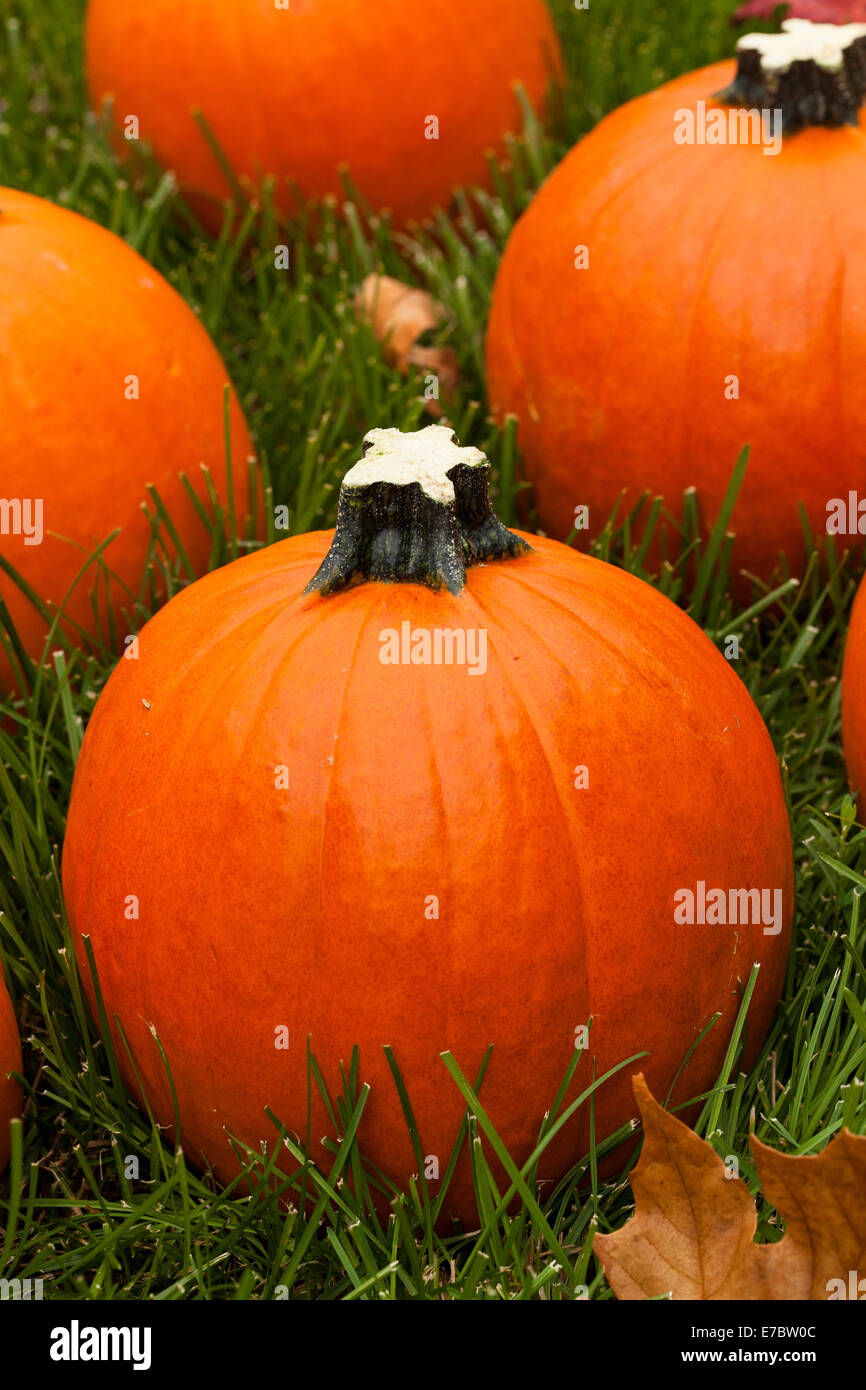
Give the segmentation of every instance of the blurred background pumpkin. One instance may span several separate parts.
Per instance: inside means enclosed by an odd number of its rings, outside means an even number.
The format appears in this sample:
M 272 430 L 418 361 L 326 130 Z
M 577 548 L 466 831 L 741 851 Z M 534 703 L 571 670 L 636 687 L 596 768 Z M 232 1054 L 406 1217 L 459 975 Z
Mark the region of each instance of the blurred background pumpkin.
M 842 718 L 844 751 L 849 783 L 854 793 L 860 793 L 859 816 L 862 823 L 866 809 L 866 737 L 866 582 L 861 582 L 853 607 L 846 641 L 842 675 Z
M 749 443 L 751 458 L 734 515 L 734 565 L 768 579 L 782 550 L 795 573 L 805 552 L 798 504 L 802 502 L 814 533 L 827 531 L 827 502 L 866 480 L 866 135 L 863 110 L 866 25 L 832 31 L 800 21 L 784 36 L 749 35 L 740 41 L 740 78 L 728 97 L 737 107 L 783 109 L 781 148 L 772 153 L 753 124 L 750 142 L 707 143 L 700 121 L 731 110 L 717 94 L 732 86 L 738 66 L 727 61 L 699 70 L 634 100 L 605 118 L 557 167 L 513 230 L 495 282 L 487 341 L 488 388 L 495 412 L 518 414 L 520 442 L 543 526 L 561 540 L 570 535 L 579 506 L 589 507 L 589 525 L 578 538 L 597 535 L 624 491 L 620 522 L 645 490 L 680 517 L 683 490 L 695 486 L 706 526 L 717 517 L 739 453 Z M 687 131 L 691 112 L 694 142 L 678 143 Z
M 519 81 L 536 109 L 542 109 L 549 82 L 562 76 L 560 51 L 544 0 L 438 0 L 432 5 L 411 5 L 401 0 L 293 0 L 183 0 L 90 0 L 86 24 L 86 54 L 91 96 L 97 109 L 110 96 L 116 127 L 134 131 L 176 175 L 210 228 L 220 226 L 222 204 L 237 179 L 251 192 L 270 174 L 277 178 L 276 204 L 285 211 L 297 206 L 291 184 L 303 199 L 342 193 L 341 165 L 373 209 L 391 208 L 398 223 L 426 217 L 460 185 L 489 183 L 487 151 L 503 154 L 505 133 L 520 131 L 523 116 L 512 85 Z M 195 114 L 199 112 L 229 167 L 229 178 Z
M 141 506 L 149 501 L 147 483 L 156 487 L 195 572 L 205 569 L 212 541 L 179 477 L 183 470 L 200 499 L 208 498 L 199 465 L 207 465 L 222 503 L 228 503 L 224 398 L 228 372 L 199 320 L 160 274 L 119 238 L 83 217 L 21 192 L 0 188 L 0 451 L 2 458 L 0 554 L 52 612 L 65 602 L 67 636 L 89 633 L 135 608 L 152 531 Z M 49 621 L 8 574 L 0 569 L 0 599 L 7 608 L 28 657 L 40 659 Z M 233 392 L 230 411 L 235 511 L 240 520 L 248 513 L 248 462 L 254 447 Z M 109 595 L 93 564 L 75 583 L 90 554 L 119 526 L 120 532 L 100 557 L 112 576 Z M 0 689 L 16 684 L 11 661 L 0 650 Z
M 21 1072 L 22 1060 L 18 1027 L 11 1001 L 2 974 L 0 970 L 0 1175 L 4 1171 L 9 1161 L 10 1151 L 10 1122 L 20 1116 L 22 1108 L 22 1094 L 20 1085 L 9 1078 L 8 1073 L 14 1071 Z

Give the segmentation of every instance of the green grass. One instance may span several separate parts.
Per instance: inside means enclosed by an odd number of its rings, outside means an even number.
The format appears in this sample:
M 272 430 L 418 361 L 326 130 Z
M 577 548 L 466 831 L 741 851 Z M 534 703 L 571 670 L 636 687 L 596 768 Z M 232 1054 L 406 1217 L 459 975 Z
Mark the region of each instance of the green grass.
M 263 1299 L 286 1289 L 292 1298 L 536 1298 L 611 1297 L 592 1252 L 593 1234 L 620 1225 L 631 1208 L 625 1170 L 616 1181 L 599 1182 L 595 1150 L 539 1208 L 532 1187 L 532 1167 L 508 1175 L 522 1199 L 510 1215 L 480 1157 L 481 1233 L 437 1233 L 425 1186 L 394 1200 L 390 1221 L 375 1213 L 371 1193 L 378 1179 L 363 1166 L 354 1135 L 366 1098 L 354 1059 L 346 1059 L 343 1096 L 329 1098 L 346 1141 L 314 1165 L 294 1147 L 293 1211 L 280 1208 L 267 1160 L 247 1156 L 258 1202 L 189 1169 L 119 1084 L 117 1063 L 87 1011 L 62 911 L 58 868 L 70 784 L 84 726 L 113 663 L 107 647 L 84 654 L 68 646 L 15 714 L 17 736 L 0 735 L 0 953 L 22 1025 L 29 1101 L 8 1177 L 0 1183 L 0 1277 L 43 1276 L 50 1298 Z M 498 258 L 514 218 L 569 143 L 627 97 L 731 51 L 730 0 L 592 1 L 586 13 L 561 0 L 554 7 L 567 55 L 571 87 L 551 138 L 531 124 L 498 199 L 460 200 L 458 217 L 402 238 L 350 206 L 347 222 L 327 207 L 314 238 L 300 222 L 278 233 L 270 213 L 233 215 L 216 244 L 205 238 L 164 174 L 118 169 L 97 122 L 86 112 L 80 64 L 80 6 L 68 0 L 5 0 L 0 67 L 0 181 L 52 198 L 114 229 L 162 271 L 201 315 L 228 363 L 268 473 L 270 503 L 288 506 L 294 533 L 332 522 L 339 479 L 371 424 L 413 428 L 424 421 L 417 383 L 396 377 L 351 307 L 358 281 L 377 266 L 429 288 L 450 312 L 442 339 L 456 346 L 464 375 L 449 422 L 492 457 L 503 519 L 513 522 L 519 481 L 513 431 L 498 432 L 487 418 L 481 368 L 486 307 Z M 861 558 L 813 553 L 805 579 L 740 611 L 727 591 L 725 534 L 702 548 L 695 537 L 693 500 L 685 499 L 683 559 L 653 580 L 694 615 L 715 640 L 740 636 L 739 672 L 767 722 L 782 764 L 792 818 L 797 870 L 797 916 L 784 998 L 760 1057 L 748 1077 L 740 1074 L 736 1047 L 696 1126 L 724 1154 L 738 1154 L 743 1174 L 754 1187 L 748 1133 L 796 1154 L 818 1151 L 842 1125 L 866 1134 L 866 940 L 859 909 L 866 878 L 866 839 L 846 790 L 840 744 L 838 679 L 847 618 Z M 603 535 L 596 552 L 643 575 L 628 523 Z M 451 1074 L 475 1113 L 468 1130 L 496 1143 L 474 1087 L 450 1059 Z M 291 273 L 274 271 L 273 247 L 282 238 L 291 245 Z M 774 1236 L 773 1212 L 761 1208 L 761 1235 Z M 140 1176 L 129 1178 L 124 1156 L 139 1155 Z M 224 541 L 216 540 L 213 562 L 228 558 Z

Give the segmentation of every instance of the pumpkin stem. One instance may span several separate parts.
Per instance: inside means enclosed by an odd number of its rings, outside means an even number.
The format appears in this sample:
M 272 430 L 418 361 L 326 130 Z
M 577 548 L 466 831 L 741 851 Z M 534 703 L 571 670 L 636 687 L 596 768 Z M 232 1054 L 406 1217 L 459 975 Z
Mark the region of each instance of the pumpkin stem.
M 395 429 L 373 429 L 365 436 L 362 457 L 346 474 L 341 487 L 334 538 L 326 557 L 303 592 L 327 595 L 366 580 L 418 583 L 457 594 L 464 586 L 467 567 L 484 561 L 511 558 L 527 553 L 532 547 L 511 532 L 494 516 L 489 497 L 490 462 L 479 449 L 459 446 L 451 429 L 433 424 L 412 434 Z
M 781 34 L 750 34 L 740 38 L 737 45 L 738 69 L 732 85 L 716 95 L 718 100 L 730 105 L 782 110 L 783 131 L 790 134 L 809 126 L 839 127 L 846 124 L 857 125 L 859 109 L 866 98 L 866 23 L 853 23 L 845 25 L 821 24 L 798 19 L 784 20 Z

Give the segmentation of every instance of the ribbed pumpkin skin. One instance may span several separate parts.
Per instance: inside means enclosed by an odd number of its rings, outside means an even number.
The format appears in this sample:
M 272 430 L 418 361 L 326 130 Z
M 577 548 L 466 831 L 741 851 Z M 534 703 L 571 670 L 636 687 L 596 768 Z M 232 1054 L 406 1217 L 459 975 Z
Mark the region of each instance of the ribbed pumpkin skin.
M 0 1174 L 7 1168 L 10 1155 L 9 1128 L 10 1120 L 20 1117 L 22 1108 L 22 1094 L 20 1086 L 6 1075 L 12 1071 L 21 1071 L 22 1063 L 19 1033 L 13 1007 L 3 979 L 0 973 Z
M 747 145 L 681 146 L 674 143 L 674 112 L 722 90 L 732 79 L 735 65 L 724 62 L 680 79 L 614 112 L 572 151 L 548 180 L 511 234 L 495 285 L 487 343 L 488 389 L 495 411 L 520 415 L 520 441 L 545 530 L 564 540 L 573 527 L 576 505 L 590 506 L 590 534 L 598 533 L 625 488 L 620 518 L 645 490 L 662 495 L 679 518 L 683 489 L 695 485 L 706 521 L 715 518 L 741 448 L 751 444 L 750 464 L 734 516 L 734 564 L 767 577 L 783 549 L 796 572 L 805 551 L 796 502 L 802 498 L 815 533 L 826 531 L 828 500 L 863 485 L 866 406 L 866 114 L 857 128 L 807 129 L 785 140 L 777 157 Z M 589 269 L 574 269 L 575 246 L 589 248 Z M 726 377 L 739 376 L 739 400 L 725 399 Z
M 85 28 L 90 95 L 97 109 L 111 92 L 118 123 L 131 113 L 139 117 L 141 138 L 151 143 L 159 160 L 176 171 L 185 190 L 203 197 L 209 225 L 220 225 L 220 201 L 232 192 L 190 111 L 200 109 L 235 173 L 260 185 L 263 172 L 279 178 L 278 205 L 286 211 L 294 206 L 287 178 L 307 197 L 344 193 L 338 166 L 348 164 L 353 181 L 374 208 L 391 207 L 398 222 L 426 216 L 461 184 L 490 183 L 485 153 L 491 147 L 502 153 L 504 133 L 521 129 L 522 117 L 511 84 L 520 80 L 537 110 L 542 109 L 551 71 L 562 72 L 557 42 L 544 0 L 439 0 L 431 7 L 394 0 L 294 0 L 286 10 L 268 0 L 148 0 L 91 0 Z M 439 118 L 439 140 L 425 138 L 425 122 L 431 114 Z
M 866 596 L 866 585 L 861 584 L 852 611 L 845 651 L 842 676 L 842 713 L 843 743 L 849 782 L 853 791 L 866 794 Z M 862 817 L 864 798 L 861 794 L 860 811 Z
M 154 1024 L 171 1061 L 188 1155 L 206 1154 L 224 1179 L 236 1170 L 222 1126 L 251 1143 L 272 1135 L 263 1106 L 305 1136 L 307 1034 L 330 1087 L 339 1089 L 337 1065 L 359 1043 L 362 1079 L 373 1084 L 360 1137 L 368 1156 L 403 1183 L 416 1167 L 382 1045 L 391 1044 L 410 1091 L 425 1155 L 438 1154 L 443 1174 L 464 1106 L 439 1057 L 450 1048 L 470 1079 L 495 1045 L 481 1095 L 513 1154 L 526 1158 L 573 1053 L 576 1028 L 593 1016 L 591 1045 L 602 1071 L 647 1048 L 642 1066 L 656 1094 L 665 1094 L 687 1049 L 716 1009 L 725 1017 L 701 1046 L 675 1094 L 685 1099 L 713 1083 L 752 961 L 763 962 L 750 1023 L 751 1052 L 764 1035 L 781 988 L 793 905 L 791 844 L 778 767 L 767 732 L 744 686 L 712 644 L 682 612 L 635 578 L 551 541 L 530 537 L 535 554 L 471 569 L 459 597 L 404 584 L 367 583 L 327 598 L 300 595 L 328 549 L 333 532 L 285 541 L 210 575 L 175 598 L 140 634 L 140 660 L 119 662 L 88 726 L 74 784 L 63 863 L 67 907 L 82 964 L 80 933 L 90 933 L 109 1018 L 119 1014 L 156 1114 L 170 1124 L 172 1106 L 148 1024 Z M 786 920 L 778 937 L 759 927 L 674 926 L 674 894 L 701 879 L 714 886 L 783 888 Z M 382 665 L 379 634 L 402 624 L 483 629 L 488 633 L 488 672 L 474 677 L 462 666 Z M 628 1074 L 601 1089 L 597 1132 L 606 1134 L 633 1114 Z M 561 1175 L 587 1148 L 587 1113 L 581 1111 L 548 1158 L 545 1171 Z M 464 1164 L 448 1208 L 472 1220 L 471 1175 Z M 317 1103 L 312 1131 L 314 1153 L 329 1124 Z M 274 1050 L 274 1029 L 290 1028 L 290 1051 Z M 140 898 L 140 921 L 124 920 L 130 894 Z M 590 789 L 574 789 L 577 765 L 589 767 Z M 288 767 L 289 790 L 274 789 L 278 766 Z M 576 1077 L 585 1085 L 592 1063 L 583 1058 Z M 432 894 L 438 899 L 438 921 L 425 916 Z
M 229 374 L 197 318 L 165 280 L 119 238 L 87 220 L 36 197 L 0 188 L 0 450 L 3 460 L 0 493 L 4 498 L 43 499 L 45 536 L 40 545 L 27 545 L 22 534 L 0 535 L 0 549 L 44 601 L 61 604 L 88 554 L 118 526 L 123 530 L 103 554 L 104 564 L 138 595 L 150 532 L 140 504 L 149 501 L 146 484 L 155 484 L 195 565 L 205 569 L 211 542 L 178 477 L 183 469 L 201 497 L 206 497 L 199 464 L 207 463 L 222 498 L 226 496 L 223 392 Z M 48 627 L 11 579 L 0 572 L 0 588 L 30 657 L 39 658 Z M 237 514 L 247 514 L 247 458 L 254 450 L 239 407 L 232 393 L 231 430 Z M 92 566 L 67 607 L 67 615 L 90 632 L 94 626 L 88 591 L 96 581 Z M 139 377 L 139 399 L 125 398 L 127 377 Z M 11 681 L 10 667 L 0 656 L 0 689 Z M 117 612 L 132 601 L 113 584 Z

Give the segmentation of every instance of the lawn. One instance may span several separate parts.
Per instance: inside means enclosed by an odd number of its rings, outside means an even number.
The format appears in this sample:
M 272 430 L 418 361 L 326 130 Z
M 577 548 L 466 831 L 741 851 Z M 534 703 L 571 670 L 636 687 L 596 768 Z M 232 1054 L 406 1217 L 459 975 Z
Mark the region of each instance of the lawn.
M 62 907 L 60 861 L 71 779 L 87 718 L 116 658 L 107 650 L 85 656 L 69 647 L 24 707 L 14 710 L 15 732 L 0 731 L 0 954 L 21 1024 L 28 1102 L 10 1173 L 0 1181 L 1 1277 L 42 1277 L 47 1297 L 82 1299 L 536 1299 L 613 1298 L 593 1251 L 594 1234 L 620 1227 L 633 1209 L 626 1171 L 602 1182 L 593 1152 L 543 1206 L 489 1215 L 480 1232 L 434 1231 L 429 1210 L 410 1193 L 387 1222 L 371 1208 L 355 1145 L 314 1159 L 306 1184 L 318 1199 L 307 1211 L 283 1208 L 265 1182 L 257 1202 L 193 1170 L 129 1100 L 84 1001 Z M 671 77 L 732 53 L 731 0 L 592 0 L 588 12 L 551 0 L 569 70 L 568 92 L 550 135 L 530 121 L 497 197 L 479 209 L 464 197 L 457 217 L 401 237 L 350 201 L 343 215 L 324 207 L 313 230 L 301 220 L 278 235 L 269 208 L 230 215 L 216 244 L 207 238 L 162 171 L 120 167 L 85 99 L 81 59 L 81 0 L 5 0 L 0 45 L 0 182 L 55 200 L 114 230 L 163 273 L 200 315 L 230 369 L 265 468 L 268 509 L 287 507 L 292 534 L 333 525 L 339 481 L 371 425 L 413 429 L 426 422 L 418 385 L 387 366 L 369 328 L 357 321 L 352 300 L 363 277 L 378 268 L 430 290 L 449 313 L 440 341 L 457 349 L 462 379 L 448 417 L 462 443 L 484 448 L 493 464 L 499 513 L 506 522 L 518 522 L 519 465 L 513 429 L 498 430 L 487 415 L 482 371 L 484 331 L 493 277 L 512 223 L 565 150 L 615 106 Z M 720 644 L 733 633 L 741 640 L 737 669 L 766 721 L 782 766 L 793 828 L 798 902 L 785 992 L 761 1055 L 748 1076 L 740 1072 L 735 1048 L 695 1127 L 723 1155 L 737 1155 L 742 1174 L 756 1191 L 748 1133 L 792 1154 L 818 1153 L 843 1126 L 866 1135 L 865 933 L 858 920 L 866 873 L 866 838 L 847 790 L 841 750 L 839 679 L 846 625 L 863 557 L 816 548 L 802 583 L 785 585 L 741 610 L 712 551 L 658 576 L 646 576 L 626 528 L 611 526 L 595 551 L 659 583 Z M 291 272 L 274 271 L 274 245 L 288 236 Z M 345 1121 L 359 1104 L 356 1078 L 347 1065 Z M 778 1235 L 773 1208 L 760 1205 L 759 1237 Z M 354 1193 L 335 1180 L 345 1165 L 357 1175 Z M 217 537 L 213 562 L 229 558 Z

